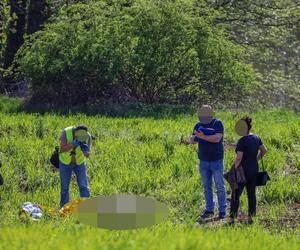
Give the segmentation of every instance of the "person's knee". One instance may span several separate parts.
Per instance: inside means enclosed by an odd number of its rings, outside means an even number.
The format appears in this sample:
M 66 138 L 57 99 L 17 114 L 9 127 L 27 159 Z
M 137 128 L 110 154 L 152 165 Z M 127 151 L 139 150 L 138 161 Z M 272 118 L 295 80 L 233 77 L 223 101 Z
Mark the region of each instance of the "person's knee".
M 203 187 L 205 192 L 212 192 L 213 189 L 212 184 L 212 183 L 207 182 L 203 182 Z
M 224 182 L 222 178 L 216 178 L 215 181 L 216 186 L 217 190 L 217 191 L 221 191 L 224 192 L 225 190 L 225 186 Z
M 223 175 L 223 173 L 215 173 L 214 178 L 216 187 L 218 191 L 225 191 L 225 185 Z
M 65 182 L 61 182 L 60 185 L 61 191 L 69 191 L 69 183 Z
M 249 190 L 248 188 L 247 193 L 248 199 L 255 200 L 256 200 L 256 194 L 255 190 L 250 190 L 252 189 Z
M 251 195 L 249 196 L 248 197 L 248 201 L 254 203 L 256 202 L 256 196 L 255 195 Z

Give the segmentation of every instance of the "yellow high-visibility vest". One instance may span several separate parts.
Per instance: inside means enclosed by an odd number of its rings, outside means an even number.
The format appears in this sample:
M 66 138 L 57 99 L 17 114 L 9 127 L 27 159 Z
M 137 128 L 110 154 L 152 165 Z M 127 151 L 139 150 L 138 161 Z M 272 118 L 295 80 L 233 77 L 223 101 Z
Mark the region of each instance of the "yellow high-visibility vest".
M 68 151 L 59 153 L 59 160 L 65 165 L 70 165 L 72 160 L 72 153 L 71 155 L 72 149 L 71 149 Z M 85 157 L 79 145 L 75 150 L 75 157 L 76 165 L 80 165 L 84 163 L 85 161 Z M 73 127 L 68 127 L 64 129 L 66 136 L 67 144 L 71 144 L 73 141 L 74 140 L 73 135 Z

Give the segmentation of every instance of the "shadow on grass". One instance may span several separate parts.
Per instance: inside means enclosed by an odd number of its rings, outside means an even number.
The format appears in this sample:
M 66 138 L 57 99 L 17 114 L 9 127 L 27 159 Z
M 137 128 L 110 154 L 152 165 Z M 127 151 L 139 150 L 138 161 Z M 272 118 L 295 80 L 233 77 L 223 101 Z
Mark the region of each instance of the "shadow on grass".
M 188 116 L 196 114 L 196 109 L 191 106 L 183 105 L 157 104 L 152 105 L 139 103 L 125 103 L 121 104 L 109 103 L 102 103 L 92 104 L 73 106 L 69 105 L 61 106 L 53 104 L 33 103 L 22 98 L 12 98 L 4 96 L 0 96 L 0 112 L 5 113 L 36 113 L 40 114 L 51 113 L 61 115 L 72 115 L 81 113 L 92 116 L 97 115 L 120 118 L 133 118 L 144 117 L 156 119 L 169 118 L 175 118 L 179 116 Z

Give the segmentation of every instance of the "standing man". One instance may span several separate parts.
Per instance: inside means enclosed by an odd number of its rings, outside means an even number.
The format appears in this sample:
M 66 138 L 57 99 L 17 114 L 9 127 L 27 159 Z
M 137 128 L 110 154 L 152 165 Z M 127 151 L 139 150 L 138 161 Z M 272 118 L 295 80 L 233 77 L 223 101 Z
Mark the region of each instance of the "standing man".
M 61 186 L 60 201 L 60 207 L 62 207 L 69 202 L 69 187 L 72 174 L 73 170 L 75 173 L 80 193 L 80 197 L 90 197 L 86 169 L 86 158 L 89 157 L 92 141 L 91 135 L 88 132 L 88 128 L 84 125 L 80 125 L 76 127 L 71 126 L 64 129 L 61 136 L 60 141 L 59 166 Z
M 206 205 L 206 210 L 199 216 L 203 219 L 211 217 L 214 215 L 213 188 L 213 178 L 216 185 L 219 209 L 219 219 L 224 219 L 226 215 L 226 191 L 223 177 L 224 167 L 224 143 L 223 139 L 224 131 L 224 126 L 221 120 L 214 118 L 211 106 L 207 105 L 203 105 L 200 109 L 198 114 L 199 116 L 199 122 L 195 126 L 189 143 L 194 144 L 198 143 L 198 155 L 200 162 L 200 173 L 204 188 L 204 192 Z

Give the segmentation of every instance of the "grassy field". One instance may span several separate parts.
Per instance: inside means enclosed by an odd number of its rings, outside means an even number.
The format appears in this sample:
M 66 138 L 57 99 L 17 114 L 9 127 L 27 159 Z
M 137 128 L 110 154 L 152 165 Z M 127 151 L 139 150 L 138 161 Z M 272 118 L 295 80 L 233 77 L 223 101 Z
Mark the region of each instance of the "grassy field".
M 196 115 L 190 112 L 179 112 L 175 115 L 164 114 L 157 116 L 139 114 L 135 117 L 114 117 L 99 115 L 71 114 L 67 115 L 14 113 L 0 112 L 0 158 L 3 163 L 2 173 L 6 184 L 0 187 L 0 249 L 7 249 L 182 249 L 300 249 L 300 116 L 283 110 L 263 110 L 250 115 L 254 118 L 254 133 L 259 134 L 269 150 L 265 160 L 265 165 L 272 179 L 267 186 L 258 189 L 258 215 L 253 225 L 249 226 L 238 224 L 232 228 L 228 228 L 219 223 L 215 223 L 196 226 L 195 222 L 199 214 L 204 208 L 204 198 L 198 170 L 197 147 L 180 145 L 181 138 L 189 136 L 197 119 Z M 21 222 L 18 216 L 19 205 L 28 201 L 55 208 L 59 207 L 59 174 L 50 167 L 49 158 L 63 128 L 75 124 L 86 123 L 95 137 L 92 156 L 88 163 L 88 171 L 91 195 L 122 193 L 132 193 L 156 198 L 169 206 L 171 215 L 166 222 L 151 228 L 128 231 L 109 231 L 78 224 L 71 218 L 51 218 L 45 217 L 39 222 Z M 217 112 L 217 117 L 221 118 L 225 125 L 225 144 L 226 148 L 225 169 L 229 168 L 234 156 L 234 149 L 231 145 L 237 141 L 238 137 L 234 131 L 234 123 L 246 113 Z M 74 200 L 79 195 L 74 177 L 71 186 L 71 196 Z M 242 212 L 247 212 L 247 201 L 245 193 L 242 198 Z

